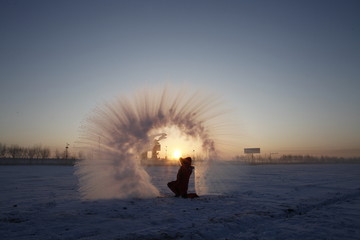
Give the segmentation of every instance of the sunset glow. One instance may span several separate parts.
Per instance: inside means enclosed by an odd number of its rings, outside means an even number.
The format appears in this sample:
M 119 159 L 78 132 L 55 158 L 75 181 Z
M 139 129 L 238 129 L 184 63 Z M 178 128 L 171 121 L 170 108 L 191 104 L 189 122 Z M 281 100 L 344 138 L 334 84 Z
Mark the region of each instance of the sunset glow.
M 173 158 L 175 159 L 179 159 L 182 155 L 181 151 L 177 149 L 177 151 L 176 149 L 173 153 Z
M 50 148 L 53 158 L 57 152 L 64 152 L 67 143 L 72 154 L 79 155 L 79 126 L 95 107 L 110 99 L 129 98 L 126 111 L 131 111 L 141 101 L 150 114 L 165 106 L 170 110 L 177 109 L 177 115 L 185 121 L 196 118 L 198 123 L 206 121 L 211 130 L 210 135 L 223 139 L 215 146 L 231 159 L 242 154 L 245 147 L 260 147 L 263 158 L 276 152 L 278 157 L 285 155 L 305 155 L 351 157 L 360 156 L 360 109 L 359 52 L 360 30 L 359 1 L 331 1 L 330 5 L 322 1 L 268 1 L 205 1 L 145 1 L 35 1 L 0 1 L 0 43 L 3 47 L 0 52 L 0 76 L 1 80 L 0 97 L 0 143 L 8 146 L 17 145 L 24 147 L 42 145 Z M 168 140 L 160 140 L 159 158 L 172 158 L 175 148 L 180 148 L 183 156 L 206 155 L 207 149 L 191 144 L 198 139 L 186 139 L 193 129 L 184 132 L 181 124 L 173 124 L 181 130 L 181 139 L 160 124 L 151 134 L 167 133 Z M 164 101 L 158 106 L 150 104 L 156 99 L 160 104 L 162 95 L 144 94 L 138 90 L 161 89 L 166 86 L 174 104 L 168 107 L 169 101 Z M 198 101 L 202 92 L 209 95 L 207 99 Z M 159 119 L 171 113 L 159 111 Z M 221 107 L 213 112 L 207 112 L 218 106 Z M 208 100 L 219 102 L 210 105 Z M 186 96 L 194 90 L 193 97 Z M 184 110 L 193 114 L 185 116 Z M 139 134 L 144 134 L 143 129 L 139 128 Z M 178 107 L 178 102 L 182 103 L 183 109 Z M 137 90 L 136 98 L 132 97 Z

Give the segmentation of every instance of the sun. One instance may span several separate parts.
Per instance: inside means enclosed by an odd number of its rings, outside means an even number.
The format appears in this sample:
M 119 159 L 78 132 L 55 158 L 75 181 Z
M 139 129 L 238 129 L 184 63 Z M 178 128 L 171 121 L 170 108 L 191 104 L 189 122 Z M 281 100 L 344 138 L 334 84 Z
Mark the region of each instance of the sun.
M 176 149 L 173 153 L 173 158 L 175 159 L 179 159 L 182 155 L 181 151 L 177 149 L 177 151 Z

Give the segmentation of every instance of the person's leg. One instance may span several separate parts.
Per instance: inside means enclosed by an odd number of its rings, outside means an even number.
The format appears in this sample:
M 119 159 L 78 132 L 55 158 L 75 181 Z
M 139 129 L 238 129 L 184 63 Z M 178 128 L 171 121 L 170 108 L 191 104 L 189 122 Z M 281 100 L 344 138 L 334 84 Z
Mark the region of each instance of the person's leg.
M 175 193 L 175 197 L 181 196 L 180 195 L 177 185 L 176 181 L 172 181 L 173 182 L 169 182 L 167 185 L 172 192 Z

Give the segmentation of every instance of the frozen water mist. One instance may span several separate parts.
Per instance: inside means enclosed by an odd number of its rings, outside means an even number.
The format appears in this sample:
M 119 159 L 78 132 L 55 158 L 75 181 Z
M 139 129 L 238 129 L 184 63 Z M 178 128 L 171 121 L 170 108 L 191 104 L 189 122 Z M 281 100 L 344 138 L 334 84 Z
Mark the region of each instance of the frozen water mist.
M 206 174 L 209 170 L 208 159 L 221 159 L 221 152 L 218 146 L 223 143 L 218 132 L 219 126 L 224 122 L 218 118 L 225 112 L 219 109 L 219 101 L 215 96 L 203 95 L 198 92 L 189 93 L 185 91 L 170 91 L 165 88 L 157 91 L 147 90 L 141 91 L 132 99 L 123 97 L 95 109 L 82 126 L 80 141 L 82 150 L 86 152 L 84 160 L 78 162 L 76 166 L 76 174 L 79 179 L 79 189 L 84 199 L 138 198 L 144 198 L 155 197 L 159 195 L 159 191 L 151 182 L 151 178 L 141 164 L 140 156 L 153 143 L 155 135 L 159 135 L 163 138 L 170 133 L 165 130 L 177 129 L 181 133 L 181 137 L 187 141 L 197 140 L 201 142 L 201 148 L 196 150 L 197 156 L 203 156 L 196 162 L 195 179 L 195 186 L 198 194 L 206 194 L 210 189 L 206 182 L 211 178 Z M 177 139 L 172 139 L 175 143 Z

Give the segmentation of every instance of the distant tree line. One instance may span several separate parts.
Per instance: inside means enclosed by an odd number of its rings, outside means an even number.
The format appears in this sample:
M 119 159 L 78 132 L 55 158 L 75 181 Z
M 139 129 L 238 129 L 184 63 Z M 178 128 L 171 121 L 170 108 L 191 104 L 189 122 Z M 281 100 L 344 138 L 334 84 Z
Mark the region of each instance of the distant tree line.
M 0 143 L 0 158 L 18 158 L 39 159 L 45 159 L 50 157 L 50 149 L 47 147 L 43 147 L 40 145 L 36 145 L 32 147 L 22 147 L 18 145 L 15 144 L 8 146 L 5 144 Z
M 360 157 L 345 158 L 343 157 L 319 156 L 321 157 L 316 156 L 306 155 L 293 155 L 289 154 L 287 155 L 283 155 L 278 158 L 274 158 L 268 157 L 268 158 L 260 156 L 253 156 L 255 157 L 247 156 L 235 156 L 234 161 L 240 162 L 246 164 L 302 164 L 311 164 L 334 163 L 360 163 Z
M 31 147 L 23 147 L 16 144 L 13 144 L 8 146 L 5 144 L 0 143 L 0 158 L 13 158 L 40 159 L 46 159 L 54 157 L 54 158 L 58 159 L 73 158 L 77 158 L 74 156 L 70 155 L 70 153 L 65 154 L 65 151 L 60 151 L 56 150 L 52 155 L 49 147 L 44 147 L 40 145 L 35 145 Z

